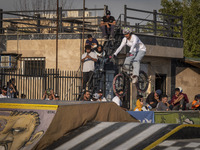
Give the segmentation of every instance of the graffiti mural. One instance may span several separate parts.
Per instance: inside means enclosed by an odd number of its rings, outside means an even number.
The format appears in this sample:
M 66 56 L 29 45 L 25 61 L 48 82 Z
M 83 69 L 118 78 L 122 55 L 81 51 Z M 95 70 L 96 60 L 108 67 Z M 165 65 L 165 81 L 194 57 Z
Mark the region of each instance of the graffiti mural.
M 200 124 L 200 113 L 198 111 L 194 112 L 190 112 L 189 111 L 185 112 L 156 112 L 154 113 L 155 119 L 155 123 L 164 123 L 181 124 Z
M 0 150 L 20 150 L 18 149 L 28 150 L 32 148 L 42 137 L 45 133 L 53 118 L 56 112 L 56 110 L 37 110 L 17 109 L 12 110 L 6 109 L 0 109 Z

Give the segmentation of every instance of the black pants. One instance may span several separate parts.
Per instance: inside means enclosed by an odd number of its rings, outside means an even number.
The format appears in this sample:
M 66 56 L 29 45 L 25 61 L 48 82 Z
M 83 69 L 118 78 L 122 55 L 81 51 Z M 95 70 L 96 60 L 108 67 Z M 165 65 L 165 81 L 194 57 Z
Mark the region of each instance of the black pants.
M 91 88 L 92 78 L 93 77 L 93 71 L 90 71 L 90 72 L 83 72 L 83 89 L 86 89 L 86 85 L 88 81 L 90 82 L 88 83 L 88 88 Z M 90 80 L 90 81 L 89 80 Z

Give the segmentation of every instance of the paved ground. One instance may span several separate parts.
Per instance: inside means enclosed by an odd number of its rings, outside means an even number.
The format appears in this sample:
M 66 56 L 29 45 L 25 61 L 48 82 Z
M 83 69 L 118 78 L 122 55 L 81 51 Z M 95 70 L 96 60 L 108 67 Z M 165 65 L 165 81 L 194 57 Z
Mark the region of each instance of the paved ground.
M 198 139 L 189 139 L 173 140 L 166 140 L 161 143 L 152 150 L 200 150 L 200 138 Z

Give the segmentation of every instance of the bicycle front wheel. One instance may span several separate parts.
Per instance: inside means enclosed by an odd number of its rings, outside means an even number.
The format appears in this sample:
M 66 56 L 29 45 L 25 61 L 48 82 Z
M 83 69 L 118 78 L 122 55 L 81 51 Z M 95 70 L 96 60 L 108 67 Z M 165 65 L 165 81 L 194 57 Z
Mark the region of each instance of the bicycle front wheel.
M 149 82 L 147 74 L 143 71 L 141 70 L 139 73 L 138 82 L 136 84 L 137 91 L 138 90 L 141 92 L 146 92 L 146 91 L 148 88 Z
M 114 77 L 113 82 L 113 90 L 115 95 L 120 96 L 125 96 L 127 92 L 128 88 L 128 78 L 122 74 L 118 74 Z M 123 95 L 121 95 L 119 94 L 119 90 L 123 90 Z

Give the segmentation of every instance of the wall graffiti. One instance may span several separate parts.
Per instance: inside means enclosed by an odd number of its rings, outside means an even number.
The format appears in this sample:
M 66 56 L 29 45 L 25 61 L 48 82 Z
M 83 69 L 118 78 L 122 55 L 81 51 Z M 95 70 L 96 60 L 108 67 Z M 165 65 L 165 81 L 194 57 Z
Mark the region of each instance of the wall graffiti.
M 17 150 L 21 149 L 26 150 L 33 148 L 33 147 L 42 137 L 45 133 L 53 118 L 55 114 L 56 110 L 34 110 L 16 109 L 12 110 L 6 109 L 1 110 L 0 108 L 0 150 Z

